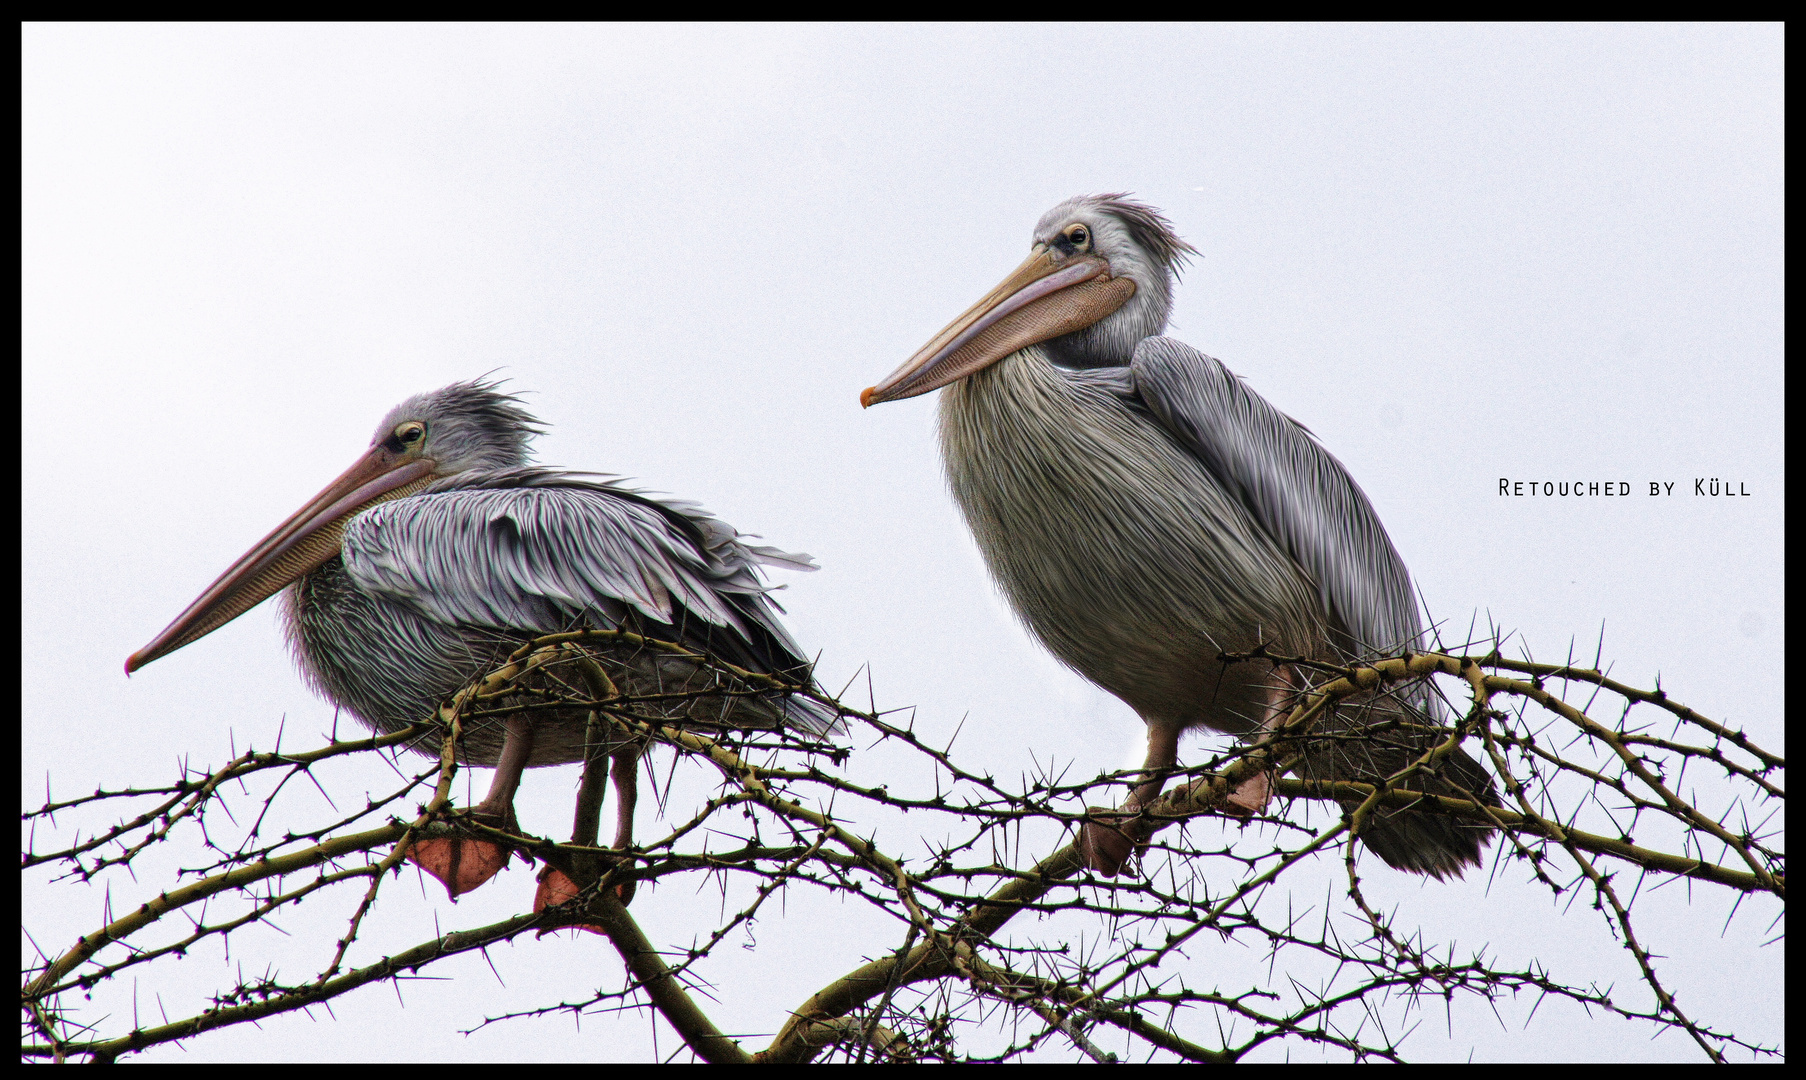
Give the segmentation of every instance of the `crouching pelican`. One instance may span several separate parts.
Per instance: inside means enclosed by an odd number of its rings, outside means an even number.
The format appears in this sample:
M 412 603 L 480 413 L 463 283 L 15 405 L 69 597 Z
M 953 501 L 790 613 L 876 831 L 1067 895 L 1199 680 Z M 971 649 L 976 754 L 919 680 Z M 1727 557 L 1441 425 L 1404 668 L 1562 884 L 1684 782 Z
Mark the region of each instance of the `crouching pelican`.
M 580 628 L 630 630 L 649 639 L 676 642 L 744 668 L 810 687 L 807 661 L 780 621 L 761 579 L 760 564 L 814 570 L 810 557 L 749 544 L 732 528 L 690 503 L 651 497 L 589 474 L 528 465 L 530 439 L 542 430 L 517 399 L 491 382 L 471 380 L 408 399 L 383 418 L 367 450 L 347 471 L 238 560 L 171 624 L 125 663 L 128 674 L 226 624 L 281 589 L 288 638 L 302 673 L 321 695 L 380 733 L 432 718 L 441 703 L 534 636 Z M 517 833 L 512 801 L 524 768 L 584 761 L 576 841 L 594 845 L 596 818 L 611 755 L 617 800 L 616 849 L 630 846 L 639 745 L 585 746 L 587 710 L 523 711 L 469 728 L 461 760 L 496 767 L 492 786 L 470 816 L 494 827 Z M 738 729 L 790 728 L 819 736 L 837 727 L 834 712 L 803 696 L 722 684 L 696 660 L 622 646 L 604 667 L 627 695 L 663 695 L 651 710 L 667 719 Z M 452 899 L 484 883 L 505 865 L 508 851 L 484 840 L 428 839 L 414 843 L 409 857 L 443 881 Z M 570 880 L 550 869 L 542 877 L 536 908 L 574 896 Z M 439 742 L 432 737 L 415 749 L 437 755 Z
M 1337 663 L 1421 643 L 1424 628 L 1408 572 L 1365 495 L 1339 462 L 1304 428 L 1264 400 L 1218 361 L 1165 336 L 1175 275 L 1192 249 L 1157 211 L 1119 194 L 1068 199 L 1040 218 L 1027 261 L 861 399 L 865 407 L 940 389 L 940 437 L 950 485 L 992 574 L 1030 631 L 1060 660 L 1133 707 L 1149 728 L 1145 773 L 1121 810 L 1129 816 L 1159 795 L 1183 730 L 1202 727 L 1245 736 L 1277 721 L 1302 681 L 1299 672 L 1219 659 L 1264 644 L 1274 653 Z M 1443 716 L 1439 700 L 1422 685 L 1341 712 L 1315 729 L 1326 734 L 1384 722 L 1379 733 L 1316 741 L 1300 767 L 1307 778 L 1375 781 L 1411 764 L 1438 740 L 1428 729 Z M 1443 816 L 1403 810 L 1377 816 L 1360 836 L 1389 866 L 1442 878 L 1477 864 L 1491 830 Z M 1411 789 L 1496 803 L 1491 778 L 1459 748 Z M 1135 845 L 1123 831 L 1093 819 L 1081 830 L 1080 847 L 1093 870 L 1118 874 Z M 1271 783 L 1262 775 L 1232 793 L 1230 808 L 1245 814 L 1264 808 Z

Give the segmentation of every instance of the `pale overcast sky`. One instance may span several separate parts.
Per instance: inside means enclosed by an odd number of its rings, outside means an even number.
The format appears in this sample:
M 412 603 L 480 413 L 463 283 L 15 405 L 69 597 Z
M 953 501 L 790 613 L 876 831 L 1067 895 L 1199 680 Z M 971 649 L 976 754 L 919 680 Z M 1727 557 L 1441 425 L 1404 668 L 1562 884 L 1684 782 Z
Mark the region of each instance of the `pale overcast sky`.
M 869 663 L 880 707 L 919 706 L 917 722 L 1009 775 L 1052 757 L 1085 774 L 1140 762 L 1144 729 L 1131 711 L 1042 654 L 995 593 L 941 478 L 931 396 L 861 412 L 856 398 L 1018 263 L 1044 210 L 1074 193 L 1126 190 L 1163 209 L 1202 255 L 1182 280 L 1171 334 L 1219 358 L 1328 445 L 1369 493 L 1434 613 L 1460 640 L 1476 618 L 1542 660 L 1602 651 L 1618 679 L 1651 684 L 1783 751 L 1784 32 L 1777 26 L 384 27 L 34 26 L 22 30 L 22 799 L 167 778 L 178 756 L 218 764 L 237 746 L 316 740 L 333 714 L 296 676 L 270 604 L 126 680 L 120 666 L 246 548 L 350 463 L 388 408 L 408 395 L 499 368 L 549 426 L 539 461 L 630 475 L 822 563 L 819 574 L 783 574 L 789 624 L 835 687 Z M 525 941 L 494 953 L 506 990 L 478 957 L 438 970 L 450 980 L 366 989 L 313 1019 L 296 1014 L 149 1054 L 154 1059 L 631 1060 L 655 1055 L 643 1018 L 555 1019 L 458 1034 L 492 1013 L 618 985 L 621 965 L 602 939 Z M 1643 1008 L 1633 968 L 1583 898 L 1563 907 L 1514 868 L 1451 886 L 1390 874 L 1373 862 L 1372 884 L 1429 937 L 1609 984 Z M 1728 896 L 1682 885 L 1649 902 L 1649 933 L 1700 1018 L 1771 1044 L 1781 1040 L 1783 946 L 1755 947 L 1781 928 L 1728 913 Z M 858 908 L 793 906 L 761 923 L 762 953 L 732 947 L 712 969 L 724 1030 L 770 1031 L 823 980 L 892 942 Z M 1575 1006 L 1508 1000 L 1458 1003 L 1453 1033 L 1429 1014 L 1403 1051 L 1427 1059 L 1695 1059 L 1685 1039 L 1599 1025 Z M 371 949 L 502 917 L 532 893 L 520 868 L 459 904 L 396 889 Z M 96 925 L 104 895 L 26 881 L 24 924 L 59 946 Z M 634 904 L 654 939 L 684 942 L 716 904 L 667 885 Z M 568 820 L 573 769 L 530 774 L 520 805 L 525 827 L 557 834 Z M 1625 482 L 1628 498 L 1500 497 L 1499 479 Z M 1292 887 L 1318 904 L 1341 872 L 1327 859 Z M 188 959 L 194 991 L 219 985 L 218 951 Z M 136 903 L 149 882 L 117 878 L 112 903 Z M 1735 484 L 1738 497 L 1695 496 L 1696 477 Z M 883 759 L 853 757 L 848 773 L 875 783 Z M 297 912 L 285 930 L 326 933 Z

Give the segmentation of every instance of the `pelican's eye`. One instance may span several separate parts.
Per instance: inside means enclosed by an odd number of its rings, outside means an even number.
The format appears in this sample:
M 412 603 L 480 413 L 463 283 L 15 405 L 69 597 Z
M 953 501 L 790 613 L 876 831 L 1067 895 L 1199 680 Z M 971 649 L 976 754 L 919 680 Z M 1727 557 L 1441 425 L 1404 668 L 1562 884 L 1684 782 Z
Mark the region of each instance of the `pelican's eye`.
M 417 421 L 409 421 L 397 426 L 393 435 L 394 440 L 404 448 L 413 448 L 419 446 L 424 440 L 426 433 L 426 428 L 424 424 Z
M 1090 238 L 1088 230 L 1084 225 L 1074 225 L 1065 234 L 1068 241 L 1076 250 L 1083 250 L 1087 247 Z

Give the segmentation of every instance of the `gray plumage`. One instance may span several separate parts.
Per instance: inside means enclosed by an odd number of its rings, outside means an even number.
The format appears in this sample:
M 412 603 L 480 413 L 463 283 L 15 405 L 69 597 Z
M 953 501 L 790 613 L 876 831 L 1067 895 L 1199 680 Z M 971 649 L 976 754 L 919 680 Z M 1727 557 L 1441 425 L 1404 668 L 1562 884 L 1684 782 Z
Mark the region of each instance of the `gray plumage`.
M 538 428 L 516 399 L 485 383 L 470 381 L 408 400 L 384 418 L 377 441 L 409 419 L 427 424 L 427 448 L 439 465 L 436 479 L 417 493 L 370 506 L 344 523 L 341 555 L 298 580 L 284 592 L 285 623 L 299 665 L 319 692 L 377 731 L 393 730 L 430 717 L 439 704 L 533 636 L 580 628 L 627 629 L 651 638 L 675 641 L 747 669 L 808 683 L 808 662 L 782 625 L 758 570 L 762 564 L 813 570 L 810 558 L 749 544 L 734 529 L 689 503 L 653 498 L 598 476 L 527 466 L 528 443 Z M 801 696 L 705 696 L 652 709 L 666 718 L 735 728 L 766 729 L 783 725 L 818 736 L 835 728 L 833 712 Z M 695 661 L 620 646 L 604 653 L 605 665 L 624 691 L 639 694 L 748 690 Z M 536 766 L 583 760 L 584 717 L 573 711 L 543 718 L 528 763 Z M 465 748 L 469 762 L 493 765 L 502 745 L 498 724 L 473 728 Z
M 1422 645 L 1423 626 L 1408 572 L 1365 495 L 1339 462 L 1304 428 L 1260 397 L 1218 361 L 1159 333 L 1166 323 L 1175 271 L 1190 250 L 1155 211 L 1117 195 L 1071 199 L 1044 216 L 1033 237 L 1038 245 L 1055 245 L 1074 221 L 1090 228 L 1092 250 L 1138 287 L 1128 304 L 1090 327 L 1014 353 L 943 389 L 939 427 L 950 485 L 996 580 L 1032 633 L 1062 661 L 1126 702 L 1152 726 L 1174 731 L 1201 726 L 1241 735 L 1258 729 L 1279 700 L 1271 671 L 1252 663 L 1224 665 L 1216 657 L 1266 644 L 1275 651 L 1337 662 Z M 1404 767 L 1430 746 L 1441 703 L 1421 684 L 1398 695 L 1347 705 L 1317 729 L 1331 736 L 1314 744 L 1300 772 L 1315 778 L 1376 780 Z M 1387 863 L 1440 877 L 1476 863 L 1489 831 L 1438 816 L 1400 812 L 1373 821 L 1363 838 Z M 1457 750 L 1429 790 L 1495 799 L 1490 778 L 1472 759 Z M 1333 733 L 1383 720 L 1399 724 L 1385 736 L 1336 739 Z

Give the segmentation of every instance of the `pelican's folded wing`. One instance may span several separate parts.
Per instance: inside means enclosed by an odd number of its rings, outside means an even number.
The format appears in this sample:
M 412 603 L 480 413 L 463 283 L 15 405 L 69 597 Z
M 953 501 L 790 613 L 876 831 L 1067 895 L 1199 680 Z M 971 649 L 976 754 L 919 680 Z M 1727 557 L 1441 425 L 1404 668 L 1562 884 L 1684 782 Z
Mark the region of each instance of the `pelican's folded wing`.
M 1327 611 L 1352 640 L 1341 644 L 1359 653 L 1425 646 L 1420 640 L 1423 627 L 1408 571 L 1364 493 L 1340 463 L 1301 425 L 1272 406 L 1215 359 L 1170 338 L 1148 338 L 1136 347 L 1130 371 L 1139 400 L 1182 446 L 1193 453 L 1316 582 Z
M 779 621 L 757 567 L 765 561 L 809 568 L 808 559 L 746 546 L 730 527 L 686 504 L 667 504 L 610 483 L 543 469 L 519 469 L 455 479 L 450 487 L 374 506 L 346 523 L 343 548 L 346 569 L 358 586 L 446 623 L 550 634 L 579 625 L 619 626 L 631 608 L 652 624 L 726 631 L 733 641 L 708 631 L 709 643 L 741 646 L 717 651 L 739 664 L 748 655 L 766 670 L 792 670 L 807 662 Z

